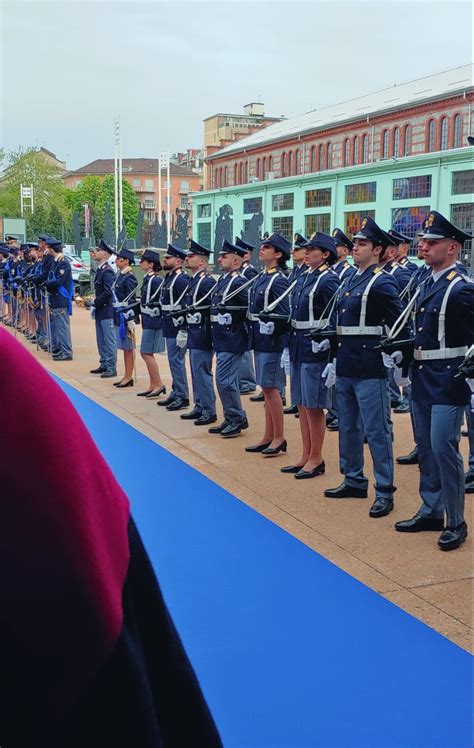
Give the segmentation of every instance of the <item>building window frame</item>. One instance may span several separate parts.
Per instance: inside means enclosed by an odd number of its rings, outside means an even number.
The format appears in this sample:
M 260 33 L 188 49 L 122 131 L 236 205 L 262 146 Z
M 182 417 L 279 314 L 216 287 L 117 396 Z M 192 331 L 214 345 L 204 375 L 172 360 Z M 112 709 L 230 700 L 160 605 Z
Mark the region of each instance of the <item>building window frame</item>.
M 427 124 L 427 149 L 426 147 L 427 152 L 435 152 L 437 149 L 437 133 L 436 122 L 432 117 Z
M 443 116 L 440 123 L 440 145 L 439 150 L 447 150 L 448 148 L 449 125 L 449 121 L 447 116 Z
M 389 153 L 390 135 L 389 130 L 388 128 L 384 129 L 384 130 L 382 134 L 382 158 L 387 159 L 389 158 Z
M 454 115 L 453 122 L 453 148 L 458 148 L 462 147 L 463 122 L 462 114 L 458 112 Z

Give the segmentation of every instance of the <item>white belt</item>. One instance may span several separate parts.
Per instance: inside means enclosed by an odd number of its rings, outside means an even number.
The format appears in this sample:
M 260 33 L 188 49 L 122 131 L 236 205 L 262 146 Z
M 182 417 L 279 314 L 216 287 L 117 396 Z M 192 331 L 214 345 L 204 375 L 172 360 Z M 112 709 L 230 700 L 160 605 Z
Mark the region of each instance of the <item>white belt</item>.
M 211 313 L 210 318 L 211 322 L 217 322 L 218 320 L 218 315 L 212 314 Z
M 247 316 L 250 321 L 256 321 L 256 322 L 260 321 L 260 318 L 258 314 L 251 313 L 249 312 Z
M 467 353 L 468 347 L 466 346 L 460 346 L 462 347 L 446 348 L 427 350 L 414 350 L 414 360 L 442 360 L 451 359 L 463 356 Z
M 174 305 L 168 304 L 166 305 L 161 305 L 161 309 L 164 311 L 169 311 L 173 308 L 179 309 L 181 307 L 174 307 Z
M 324 329 L 328 327 L 329 321 L 328 319 L 318 319 L 320 320 L 307 321 L 291 320 L 291 326 L 295 329 L 310 329 L 317 330 Z
M 383 326 L 337 326 L 336 331 L 338 335 L 343 336 L 347 335 L 350 336 L 364 336 L 366 335 L 379 336 L 383 334 Z
M 140 308 L 142 313 L 152 317 L 156 317 L 161 315 L 161 311 L 159 307 L 158 306 L 152 307 L 145 305 L 141 305 Z

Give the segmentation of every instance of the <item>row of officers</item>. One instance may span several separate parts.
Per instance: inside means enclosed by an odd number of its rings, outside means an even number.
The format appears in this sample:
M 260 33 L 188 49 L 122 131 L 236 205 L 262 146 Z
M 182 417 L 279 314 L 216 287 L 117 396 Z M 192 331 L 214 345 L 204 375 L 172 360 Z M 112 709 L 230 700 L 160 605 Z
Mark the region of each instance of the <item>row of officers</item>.
M 394 466 L 388 385 L 390 375 L 400 387 L 411 385 L 412 419 L 419 461 L 421 506 L 412 518 L 396 523 L 398 532 L 439 531 L 438 546 L 445 551 L 459 547 L 468 536 L 464 512 L 465 475 L 459 445 L 462 419 L 474 391 L 474 370 L 470 348 L 474 343 L 474 287 L 457 263 L 460 250 L 469 236 L 433 210 L 421 230 L 419 247 L 425 263 L 417 267 L 406 258 L 410 240 L 395 230 L 385 231 L 367 217 L 352 241 L 338 228 L 331 236 L 317 232 L 308 240 L 297 234 L 294 247 L 276 232 L 263 240 L 259 248 L 260 273 L 248 263 L 254 247 L 241 240 L 224 241 L 218 260 L 222 273 L 216 281 L 208 271 L 210 250 L 191 240 L 189 251 L 169 245 L 163 261 L 164 280 L 159 255 L 148 249 L 139 260 L 145 275 L 138 300 L 133 251 L 126 249 L 116 252 L 102 240 L 93 255 L 98 264 L 94 310 L 100 365 L 92 371 L 104 377 L 116 376 L 116 349 L 124 351 L 125 374 L 115 387 L 133 387 L 135 326 L 141 316 L 143 331 L 140 349 L 150 376 L 149 388 L 138 395 L 150 399 L 166 394 L 157 404 L 175 412 L 190 406 L 184 354 L 189 353 L 195 407 L 180 416 L 223 438 L 235 437 L 249 426 L 240 393 L 242 371 L 253 351 L 257 381 L 265 397 L 265 428 L 260 441 L 245 450 L 269 458 L 286 451 L 282 397 L 287 373 L 290 377 L 292 404 L 298 407 L 302 446 L 300 460 L 281 470 L 301 481 L 325 473 L 322 451 L 325 433 L 325 414 L 335 393 L 338 413 L 341 484 L 324 492 L 329 499 L 367 498 L 369 484 L 364 472 L 364 440 L 368 442 L 375 478 L 375 499 L 368 514 L 374 519 L 388 515 L 394 507 Z M 166 393 L 154 356 L 166 346 L 172 377 L 171 393 Z M 225 420 L 218 425 L 212 363 L 216 355 L 215 381 Z M 118 276 L 107 261 L 115 252 Z M 292 254 L 294 263 L 289 275 L 286 266 Z M 346 260 L 352 253 L 354 266 Z

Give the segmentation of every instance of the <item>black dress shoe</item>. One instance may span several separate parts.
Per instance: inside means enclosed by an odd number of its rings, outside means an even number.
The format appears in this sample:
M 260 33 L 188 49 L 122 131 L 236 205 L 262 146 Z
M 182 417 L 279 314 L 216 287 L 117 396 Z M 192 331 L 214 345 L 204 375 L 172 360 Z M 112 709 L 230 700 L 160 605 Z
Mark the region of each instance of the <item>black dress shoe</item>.
M 249 399 L 253 402 L 263 402 L 265 399 L 263 391 L 262 391 L 256 395 L 251 396 Z
M 369 516 L 375 518 L 382 517 L 388 515 L 392 511 L 394 507 L 394 503 L 392 498 L 377 498 L 373 504 L 369 512 Z
M 335 432 L 339 430 L 339 424 L 338 419 L 334 419 L 329 423 L 327 424 L 326 428 L 331 431 L 333 431 Z
M 410 412 L 410 405 L 407 401 L 406 403 L 401 403 L 394 408 L 393 412 L 397 414 L 408 413 Z
M 287 452 L 287 440 L 282 441 L 277 447 L 273 448 L 268 447 L 262 450 L 262 455 L 267 456 L 277 456 L 280 452 L 285 453 Z
M 399 464 L 404 465 L 419 464 L 418 452 L 416 448 L 408 454 L 404 456 L 397 457 L 395 461 Z
M 307 479 L 312 478 L 325 473 L 325 465 L 324 461 L 316 466 L 313 470 L 309 471 L 304 471 L 306 470 L 301 469 L 294 475 L 295 479 Z
M 200 418 L 201 414 L 201 413 L 197 411 L 193 410 L 187 413 L 179 415 L 182 420 L 195 420 Z
M 118 388 L 122 388 L 133 387 L 134 385 L 134 381 L 135 380 L 131 379 L 127 382 L 123 383 L 118 383 L 113 386 L 116 386 Z
M 189 399 L 182 398 L 180 397 L 176 397 L 173 402 L 168 405 L 166 409 L 169 411 L 177 411 L 184 408 L 189 407 Z
M 444 529 L 444 518 L 436 518 L 424 517 L 417 513 L 414 517 L 408 520 L 400 521 L 396 522 L 394 526 L 397 531 L 402 532 L 411 532 L 411 533 L 423 531 L 439 531 Z
M 53 359 L 55 361 L 72 361 L 74 357 L 70 356 L 54 356 Z
M 162 406 L 167 407 L 172 403 L 173 403 L 176 398 L 170 394 L 165 400 L 163 400 L 156 402 L 157 406 Z
M 463 522 L 454 528 L 446 527 L 438 540 L 438 545 L 441 550 L 448 551 L 458 548 L 466 539 L 468 534 L 468 530 L 466 522 Z
M 145 395 L 146 399 L 154 399 L 158 397 L 162 394 L 166 394 L 167 391 L 165 386 L 163 385 L 157 390 L 152 390 L 150 391 Z
M 145 397 L 151 393 L 152 391 L 153 390 L 149 390 L 141 392 L 140 392 L 135 396 L 141 397 Z
M 208 432 L 212 434 L 220 434 L 224 428 L 226 428 L 229 424 L 228 420 L 224 420 L 220 425 L 208 429 Z
M 100 378 L 112 378 L 117 376 L 117 372 L 115 371 L 103 371 L 105 372 L 101 373 Z
M 368 493 L 366 489 L 360 489 L 349 485 L 344 482 L 337 487 L 332 489 L 327 489 L 324 491 L 324 495 L 329 498 L 367 498 Z
M 292 465 L 281 468 L 281 472 L 287 474 L 295 474 L 301 471 L 302 470 L 302 466 L 295 466 Z
M 217 417 L 216 415 L 210 416 L 204 416 L 202 415 L 194 421 L 194 425 L 199 426 L 203 426 L 211 424 L 216 422 L 217 421 Z
M 284 409 L 284 411 L 283 411 L 285 415 L 295 415 L 298 413 L 298 409 L 297 405 L 292 405 L 289 407 Z
M 100 374 L 105 372 L 106 371 L 105 367 L 100 366 L 95 369 L 91 370 L 90 371 L 91 374 Z
M 259 445 L 255 445 L 251 446 L 245 448 L 245 451 L 249 453 L 260 453 L 264 450 L 268 448 L 271 442 L 270 442 Z
M 229 423 L 220 433 L 221 437 L 228 438 L 234 437 L 240 434 L 242 430 L 248 429 L 248 422 L 246 418 L 241 421 L 233 423 Z

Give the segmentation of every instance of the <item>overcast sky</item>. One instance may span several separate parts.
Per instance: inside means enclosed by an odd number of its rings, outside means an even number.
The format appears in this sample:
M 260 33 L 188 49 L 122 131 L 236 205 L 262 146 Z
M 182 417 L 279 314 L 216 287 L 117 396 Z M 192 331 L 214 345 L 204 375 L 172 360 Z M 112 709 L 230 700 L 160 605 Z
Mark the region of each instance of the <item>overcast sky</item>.
M 4 0 L 1 6 L 2 85 L 1 100 L 1 144 L 9 150 L 19 145 L 44 145 L 74 169 L 99 157 L 114 157 L 113 122 L 116 113 L 121 115 L 123 157 L 156 157 L 160 149 L 181 150 L 202 145 L 203 118 L 218 111 L 239 113 L 248 101 L 264 101 L 266 114 L 290 116 L 469 62 L 472 56 L 471 3 L 443 2 L 293 2 L 146 2 L 28 2 Z

